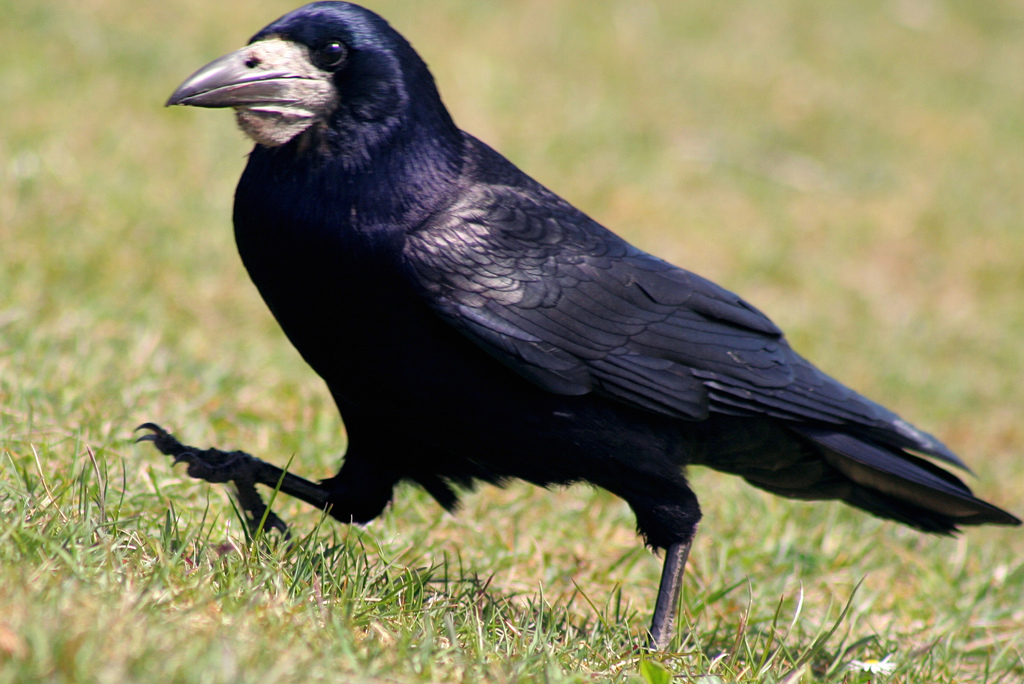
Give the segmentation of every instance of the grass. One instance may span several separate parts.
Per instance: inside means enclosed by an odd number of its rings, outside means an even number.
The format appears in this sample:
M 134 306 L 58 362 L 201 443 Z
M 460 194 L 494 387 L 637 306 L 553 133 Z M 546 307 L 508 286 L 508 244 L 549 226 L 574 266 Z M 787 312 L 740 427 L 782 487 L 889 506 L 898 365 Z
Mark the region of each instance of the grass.
M 1015 682 L 1024 678 L 1024 536 L 1019 530 L 973 529 L 957 539 L 933 539 L 834 505 L 794 505 L 708 471 L 692 473 L 707 518 L 693 550 L 684 590 L 684 630 L 673 655 L 641 657 L 638 652 L 656 587 L 659 562 L 639 546 L 627 507 L 609 494 L 581 487 L 549 492 L 518 486 L 472 493 L 458 517 L 445 515 L 419 491 L 403 486 L 385 517 L 364 529 L 342 527 L 290 501 L 275 504 L 302 538 L 294 548 L 247 536 L 223 490 L 190 480 L 149 448 L 131 445 L 132 427 L 157 420 L 194 443 L 246 449 L 312 477 L 329 475 L 344 449 L 344 432 L 326 392 L 276 328 L 235 257 L 229 222 L 231 195 L 248 147 L 228 114 L 159 107 L 189 72 L 234 47 L 292 5 L 262 0 L 243 3 L 0 0 L 0 451 L 0 682 L 471 681 L 522 682 L 646 681 L 755 682 Z M 846 382 L 938 434 L 971 463 L 983 497 L 1023 512 L 1024 277 L 1024 133 L 1019 104 L 1024 93 L 1024 12 L 1018 3 L 752 1 L 700 6 L 672 1 L 374 2 L 427 58 L 457 121 L 629 240 L 742 293 L 773 316 L 800 350 Z M 887 656 L 898 665 L 893 675 L 870 675 L 848 666 Z

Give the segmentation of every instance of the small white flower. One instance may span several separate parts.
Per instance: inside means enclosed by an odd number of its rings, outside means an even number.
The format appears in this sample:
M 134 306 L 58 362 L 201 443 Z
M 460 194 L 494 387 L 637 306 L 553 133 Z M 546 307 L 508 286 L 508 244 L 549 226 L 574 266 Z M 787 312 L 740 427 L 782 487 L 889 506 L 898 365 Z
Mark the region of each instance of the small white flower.
M 882 660 L 872 659 L 868 659 L 864 661 L 856 660 L 851 661 L 849 668 L 855 669 L 872 674 L 881 674 L 888 675 L 895 671 L 898 663 L 890 662 L 891 655 L 887 655 Z

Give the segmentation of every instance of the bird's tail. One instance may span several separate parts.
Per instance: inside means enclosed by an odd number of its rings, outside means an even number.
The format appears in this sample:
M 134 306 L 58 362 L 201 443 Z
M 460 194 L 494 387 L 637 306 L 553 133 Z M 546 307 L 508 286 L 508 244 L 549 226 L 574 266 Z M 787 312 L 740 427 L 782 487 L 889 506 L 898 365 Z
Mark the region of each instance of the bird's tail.
M 797 424 L 786 427 L 821 447 L 825 461 L 854 485 L 844 489 L 842 500 L 877 516 L 898 521 L 924 531 L 942 534 L 953 534 L 960 525 L 998 524 L 1003 525 L 1021 525 L 1021 520 L 1006 511 L 975 497 L 967 485 L 951 473 L 898 447 L 883 445 L 874 440 L 820 427 Z

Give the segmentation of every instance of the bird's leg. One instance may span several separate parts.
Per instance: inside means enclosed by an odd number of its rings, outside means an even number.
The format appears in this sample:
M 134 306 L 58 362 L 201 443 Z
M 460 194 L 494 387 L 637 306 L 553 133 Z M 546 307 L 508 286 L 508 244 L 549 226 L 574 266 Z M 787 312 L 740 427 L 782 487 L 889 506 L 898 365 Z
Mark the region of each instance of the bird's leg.
M 667 549 L 657 598 L 650 631 L 650 650 L 661 651 L 666 649 L 672 637 L 686 563 L 693 539 L 688 542 L 671 544 Z
M 182 444 L 172 435 L 156 424 L 146 423 L 136 428 L 152 431 L 139 438 L 136 442 L 151 441 L 161 453 L 173 457 L 175 463 L 182 462 L 187 464 L 187 473 L 192 477 L 214 483 L 234 483 L 238 502 L 248 518 L 251 529 L 255 529 L 266 514 L 266 525 L 281 532 L 285 537 L 289 536 L 287 526 L 273 511 L 269 511 L 256 489 L 255 484 L 262 484 L 299 499 L 322 510 L 328 506 L 328 491 L 323 486 L 294 475 L 241 451 L 227 452 L 212 448 L 204 450 Z

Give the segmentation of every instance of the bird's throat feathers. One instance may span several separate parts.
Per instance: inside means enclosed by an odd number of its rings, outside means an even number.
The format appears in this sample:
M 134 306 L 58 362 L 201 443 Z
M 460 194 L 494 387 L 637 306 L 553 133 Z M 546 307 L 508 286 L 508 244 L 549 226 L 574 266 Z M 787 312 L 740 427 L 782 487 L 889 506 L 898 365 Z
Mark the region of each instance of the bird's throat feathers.
M 463 158 L 463 135 L 440 146 L 430 132 L 414 136 L 408 128 L 400 134 L 379 139 L 341 146 L 309 139 L 313 130 L 280 147 L 255 146 L 236 192 L 235 224 L 237 233 L 287 233 L 293 235 L 311 232 L 343 241 L 357 251 L 383 242 L 390 243 L 416 227 L 442 203 L 450 200 L 458 190 Z M 434 198 L 428 207 L 423 201 L 424 197 Z

